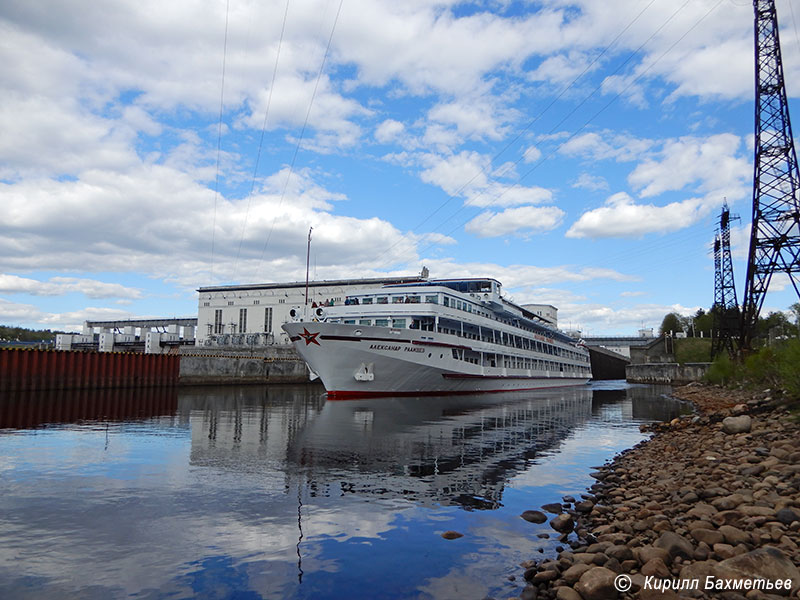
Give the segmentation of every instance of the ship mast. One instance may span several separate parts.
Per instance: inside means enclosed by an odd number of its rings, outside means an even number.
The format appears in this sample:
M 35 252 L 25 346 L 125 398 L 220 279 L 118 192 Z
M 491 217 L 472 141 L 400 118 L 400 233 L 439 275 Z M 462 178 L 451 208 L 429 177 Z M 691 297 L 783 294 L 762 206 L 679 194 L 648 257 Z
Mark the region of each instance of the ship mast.
M 314 227 L 310 227 L 308 235 L 307 252 L 306 278 L 305 287 L 305 301 L 304 306 L 307 307 L 308 303 L 309 279 L 310 257 L 311 234 Z

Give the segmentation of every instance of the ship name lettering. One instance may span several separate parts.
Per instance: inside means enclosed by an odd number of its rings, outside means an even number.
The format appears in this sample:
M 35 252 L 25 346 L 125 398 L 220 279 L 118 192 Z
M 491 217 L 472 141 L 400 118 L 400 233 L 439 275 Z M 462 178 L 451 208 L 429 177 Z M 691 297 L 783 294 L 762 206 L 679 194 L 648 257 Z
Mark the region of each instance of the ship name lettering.
M 378 350 L 395 351 L 399 351 L 402 347 L 394 345 L 378 344 L 371 344 L 370 347 L 371 350 Z

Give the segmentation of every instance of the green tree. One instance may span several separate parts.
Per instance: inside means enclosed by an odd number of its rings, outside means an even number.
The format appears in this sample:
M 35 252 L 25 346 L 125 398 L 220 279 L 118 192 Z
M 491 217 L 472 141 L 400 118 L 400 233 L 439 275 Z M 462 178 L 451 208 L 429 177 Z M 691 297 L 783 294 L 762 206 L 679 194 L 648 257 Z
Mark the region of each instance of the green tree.
M 796 302 L 789 307 L 794 314 L 795 320 L 796 334 L 800 337 L 800 302 Z
M 660 334 L 683 332 L 683 324 L 682 317 L 677 313 L 673 312 L 667 314 L 662 321 L 659 332 Z
M 711 337 L 711 333 L 713 328 L 713 324 L 714 318 L 712 312 L 707 312 L 700 308 L 695 314 L 693 318 L 693 324 L 689 331 L 689 335 L 695 337 L 702 337 L 707 338 Z

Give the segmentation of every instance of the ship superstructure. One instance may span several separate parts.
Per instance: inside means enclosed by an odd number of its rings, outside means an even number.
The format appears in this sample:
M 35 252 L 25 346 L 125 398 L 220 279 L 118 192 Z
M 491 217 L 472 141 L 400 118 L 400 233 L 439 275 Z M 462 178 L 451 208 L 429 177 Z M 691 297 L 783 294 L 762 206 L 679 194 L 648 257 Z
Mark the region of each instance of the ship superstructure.
M 519 390 L 585 384 L 591 377 L 589 354 L 581 342 L 552 327 L 542 318 L 504 298 L 498 280 L 485 279 L 439 279 L 354 291 L 341 302 L 293 309 L 295 322 L 286 323 L 283 327 L 312 372 L 320 377 L 330 397 L 351 397 L 462 393 Z

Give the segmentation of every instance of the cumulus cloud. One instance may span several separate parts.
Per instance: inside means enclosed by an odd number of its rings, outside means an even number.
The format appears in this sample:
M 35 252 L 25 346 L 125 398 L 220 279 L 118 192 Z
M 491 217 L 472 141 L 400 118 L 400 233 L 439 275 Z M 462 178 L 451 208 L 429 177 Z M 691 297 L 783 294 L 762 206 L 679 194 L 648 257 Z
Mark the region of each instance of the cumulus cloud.
M 572 187 L 586 189 L 594 191 L 609 189 L 609 183 L 601 176 L 596 176 L 586 173 L 581 173 L 577 179 L 573 182 Z
M 601 132 L 590 132 L 573 137 L 561 145 L 558 150 L 562 155 L 580 157 L 591 161 L 608 160 L 614 160 L 620 162 L 627 162 L 639 160 L 654 144 L 652 140 L 636 138 L 626 134 L 622 134 L 611 131 L 605 130 Z
M 371 265 L 379 254 L 387 260 L 414 259 L 416 243 L 380 217 L 358 218 L 334 214 L 332 205 L 343 197 L 317 184 L 309 170 L 291 173 L 285 169 L 265 179 L 262 191 L 247 199 L 214 198 L 213 193 L 183 173 L 161 165 L 142 165 L 125 176 L 105 171 L 89 171 L 78 181 L 35 180 L 16 184 L 0 184 L 0 194 L 13 208 L 0 225 L 0 267 L 9 270 L 59 269 L 70 270 L 79 265 L 97 271 L 136 271 L 194 286 L 208 281 L 212 269 L 218 276 L 263 279 L 265 271 L 292 281 L 302 271 L 308 227 L 315 226 L 315 245 L 321 270 L 330 264 Z M 37 247 L 37 253 L 28 252 L 28 247 Z
M 92 298 L 118 298 L 129 299 L 142 297 L 141 290 L 114 283 L 108 283 L 90 279 L 69 277 L 52 277 L 47 281 L 43 281 L 6 274 L 0 274 L 0 292 L 5 294 L 18 293 L 40 296 L 58 296 L 73 293 L 80 293 Z
M 386 119 L 377 126 L 374 134 L 377 141 L 381 143 L 388 143 L 394 141 L 403 133 L 405 127 L 402 122 L 392 119 Z
M 649 158 L 637 166 L 628 178 L 629 183 L 644 197 L 652 197 L 667 191 L 678 190 L 695 183 L 700 192 L 714 192 L 731 197 L 740 197 L 747 187 L 746 183 L 752 178 L 752 159 L 738 154 L 743 144 L 741 138 L 732 134 L 718 134 L 707 138 L 687 137 L 667 141 L 655 157 Z
M 476 152 L 464 151 L 456 155 L 446 156 L 434 154 L 427 154 L 422 159 L 425 166 L 420 175 L 423 181 L 439 186 L 450 196 L 463 197 L 467 205 L 482 207 L 497 206 L 516 206 L 526 204 L 539 204 L 552 200 L 552 191 L 538 186 L 525 186 L 514 183 L 507 183 L 489 178 L 491 158 Z M 509 175 L 507 169 L 504 175 Z
M 465 227 L 467 231 L 482 238 L 495 237 L 511 234 L 526 234 L 547 232 L 555 228 L 562 222 L 565 213 L 561 209 L 551 206 L 547 207 L 525 206 L 510 208 L 499 212 L 487 211 L 472 219 Z
M 703 199 L 694 198 L 679 202 L 674 202 L 664 206 L 638 204 L 625 191 L 610 196 L 602 207 L 585 212 L 566 232 L 567 237 L 578 238 L 640 237 L 648 233 L 664 233 L 677 230 L 697 222 L 712 210 L 713 204 Z

